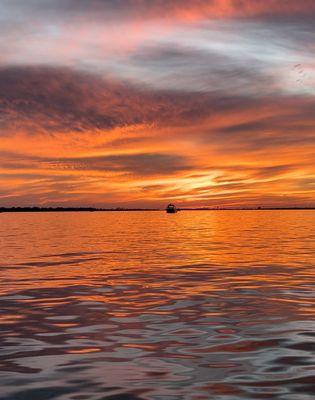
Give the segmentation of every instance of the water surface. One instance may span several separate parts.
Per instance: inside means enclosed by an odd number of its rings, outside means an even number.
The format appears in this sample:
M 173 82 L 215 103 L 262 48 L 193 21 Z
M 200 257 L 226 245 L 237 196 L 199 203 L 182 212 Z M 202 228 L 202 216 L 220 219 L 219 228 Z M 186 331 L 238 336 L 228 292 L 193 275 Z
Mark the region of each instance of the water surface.
M 315 211 L 199 211 L 168 215 L 163 212 L 25 213 L 0 214 L 0 330 L 0 364 L 1 400 L 40 400 L 167 399 L 205 399 L 228 400 L 249 399 L 314 400 L 315 388 Z

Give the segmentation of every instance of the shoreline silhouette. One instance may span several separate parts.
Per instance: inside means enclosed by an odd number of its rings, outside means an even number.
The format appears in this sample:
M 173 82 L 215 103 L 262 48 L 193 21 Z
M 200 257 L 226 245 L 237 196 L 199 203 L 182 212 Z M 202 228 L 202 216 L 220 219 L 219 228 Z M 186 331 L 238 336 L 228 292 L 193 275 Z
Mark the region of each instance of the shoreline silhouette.
M 32 207 L 0 207 L 0 213 L 9 212 L 122 212 L 145 211 L 165 211 L 165 208 L 124 208 L 120 207 L 114 208 L 106 208 L 84 207 L 41 207 L 36 206 Z M 315 210 L 315 206 L 305 207 L 292 206 L 284 207 L 278 207 L 258 206 L 256 207 L 202 207 L 190 208 L 188 207 L 178 208 L 178 211 L 220 211 L 227 210 L 231 211 L 240 210 L 249 210 L 247 211 L 255 210 L 259 211 L 268 210 Z

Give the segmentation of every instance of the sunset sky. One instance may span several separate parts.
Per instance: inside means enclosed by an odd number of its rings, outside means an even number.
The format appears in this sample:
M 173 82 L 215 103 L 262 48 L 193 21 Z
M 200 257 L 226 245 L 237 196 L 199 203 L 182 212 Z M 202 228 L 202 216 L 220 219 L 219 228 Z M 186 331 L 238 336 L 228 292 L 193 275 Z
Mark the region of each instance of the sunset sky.
M 171 201 L 181 206 L 310 206 L 315 204 L 315 0 L 4 0 L 0 0 L 0 206 L 33 206 L 162 207 Z

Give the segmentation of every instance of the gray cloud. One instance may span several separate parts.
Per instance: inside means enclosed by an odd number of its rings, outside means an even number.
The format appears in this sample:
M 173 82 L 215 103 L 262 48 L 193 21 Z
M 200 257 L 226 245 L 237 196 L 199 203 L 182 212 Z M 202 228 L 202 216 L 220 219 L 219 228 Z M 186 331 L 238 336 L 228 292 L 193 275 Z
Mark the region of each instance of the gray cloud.
M 184 170 L 188 170 L 192 168 L 191 164 L 187 162 L 185 157 L 174 154 L 152 153 L 142 153 L 138 154 L 128 154 L 105 156 L 77 158 L 72 159 L 66 158 L 53 161 L 54 167 L 59 165 L 63 168 L 66 168 L 82 170 L 87 170 L 108 171 L 129 173 L 139 175 L 157 175 L 172 174 Z
M 60 1 L 47 0 L 11 1 L 1 0 L 0 5 L 0 33 L 3 39 L 0 45 L 0 63 L 4 65 L 46 65 L 62 67 L 68 65 L 95 73 L 100 72 L 141 84 L 146 83 L 158 89 L 217 92 L 227 91 L 243 95 L 259 96 L 271 93 L 275 95 L 287 93 L 288 89 L 303 92 L 311 82 L 311 74 L 304 87 L 280 78 L 280 74 L 290 77 L 290 68 L 300 59 L 310 68 L 313 61 L 313 45 L 315 29 L 310 17 L 315 9 L 315 5 L 307 0 L 299 2 L 286 1 L 286 7 L 279 7 L 279 2 L 274 0 L 261 1 L 231 1 L 230 6 L 242 19 L 213 20 L 210 10 L 214 6 L 226 7 L 226 3 L 218 1 L 183 1 L 160 1 L 131 0 L 121 1 L 94 0 L 90 1 L 70 0 Z M 163 24 L 157 24 L 155 28 L 160 34 L 152 34 L 146 18 L 147 14 L 157 19 L 166 12 L 181 12 L 185 6 L 202 15 L 195 24 L 177 24 L 175 17 L 173 26 L 168 31 Z M 131 26 L 126 25 L 125 17 L 135 24 L 143 24 L 141 33 L 136 34 Z M 129 32 L 128 40 L 122 36 L 125 29 Z M 275 15 L 287 18 L 274 21 Z M 313 93 L 315 88 L 308 88 Z
M 12 67 L 0 69 L 0 131 L 3 135 L 21 129 L 25 130 L 30 133 L 35 133 L 39 131 L 48 133 L 91 130 L 105 130 L 120 126 L 132 125 L 142 123 L 158 123 L 163 121 L 178 120 L 188 110 L 194 110 L 190 100 L 187 105 L 185 99 L 180 99 L 181 105 L 173 106 L 174 97 L 169 98 L 167 93 L 156 94 L 144 89 L 137 89 L 125 83 L 108 81 L 92 75 L 64 68 L 32 67 Z
M 13 153 L 1 152 L 1 156 L 0 167 L 12 170 L 26 169 L 45 170 L 45 169 L 52 170 L 86 171 L 115 172 L 125 174 L 133 174 L 139 176 L 143 176 L 173 174 L 179 171 L 185 171 L 193 168 L 188 158 L 177 154 L 159 153 L 118 154 L 114 155 L 91 157 L 79 157 L 57 158 L 26 156 Z
M 236 93 L 240 95 L 250 95 L 257 97 L 272 93 L 280 94 L 277 82 L 272 75 L 264 70 L 265 64 L 254 60 L 249 64 L 245 61 L 213 50 L 204 50 L 180 46 L 175 43 L 147 47 L 143 47 L 131 55 L 126 66 L 126 75 L 132 75 L 132 68 L 136 68 L 138 75 L 140 70 L 143 81 L 148 83 L 157 88 L 169 88 L 180 91 L 184 90 L 195 92 L 207 92 Z
M 178 91 L 163 91 L 145 87 L 141 89 L 128 83 L 107 80 L 93 75 L 63 68 L 10 67 L 0 69 L 0 135 L 9 135 L 21 130 L 30 134 L 43 133 L 50 135 L 57 133 L 80 132 L 91 131 L 95 134 L 117 127 L 139 124 L 174 127 L 194 127 L 205 119 L 219 116 L 225 125 L 217 128 L 203 128 L 194 134 L 197 141 L 211 143 L 223 146 L 225 152 L 241 149 L 246 151 L 302 144 L 312 146 L 315 140 L 315 100 L 311 97 L 294 96 L 281 98 L 281 108 L 277 97 L 268 97 L 234 96 L 224 92 L 208 93 L 193 93 Z M 129 142 L 137 146 L 141 138 L 129 138 L 120 137 L 108 146 L 120 146 Z M 228 123 L 231 113 L 247 115 L 247 122 Z M 260 116 L 260 110 L 269 110 L 267 117 Z M 181 58 L 181 54 L 174 54 L 170 57 Z M 23 167 L 21 163 L 15 167 Z
M 109 129 L 115 126 L 138 123 L 140 119 L 145 120 L 145 116 L 136 112 L 132 113 L 137 106 L 131 107 L 132 91 L 123 84 L 118 85 L 106 83 L 96 77 L 62 68 L 32 68 L 12 67 L 0 69 L 0 96 L 1 124 L 2 130 L 11 128 L 25 128 L 30 131 L 41 129 L 47 132 L 64 131 L 79 131 L 91 129 Z M 129 103 L 124 100 L 129 99 Z
M 0 134 L 7 135 L 22 130 L 32 134 L 43 132 L 47 134 L 53 134 L 57 132 L 66 133 L 70 131 L 81 132 L 91 130 L 96 132 L 111 129 L 115 127 L 139 124 L 149 124 L 179 126 L 199 120 L 216 112 L 221 112 L 245 107 L 254 103 L 250 98 L 228 96 L 224 93 L 219 93 L 215 95 L 182 92 L 162 91 L 146 87 L 140 88 L 127 83 L 108 80 L 93 75 L 64 68 L 38 67 L 9 67 L 0 69 Z

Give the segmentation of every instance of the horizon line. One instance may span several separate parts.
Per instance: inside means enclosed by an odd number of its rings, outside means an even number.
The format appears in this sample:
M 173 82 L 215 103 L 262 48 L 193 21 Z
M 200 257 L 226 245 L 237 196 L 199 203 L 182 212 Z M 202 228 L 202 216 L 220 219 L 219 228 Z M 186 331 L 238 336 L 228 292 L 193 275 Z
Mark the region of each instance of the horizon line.
M 133 211 L 165 211 L 165 208 L 154 208 L 138 207 L 134 208 L 130 207 L 114 207 L 110 208 L 98 207 L 88 207 L 82 206 L 76 207 L 66 206 L 68 207 L 60 206 L 14 206 L 6 207 L 2 206 L 4 207 L 0 207 L 0 212 L 68 212 L 110 212 Z M 213 207 L 178 207 L 177 210 L 180 211 L 204 211 L 245 210 L 311 210 L 315 210 L 315 206 L 260 206 L 226 207 L 222 207 L 217 206 Z

